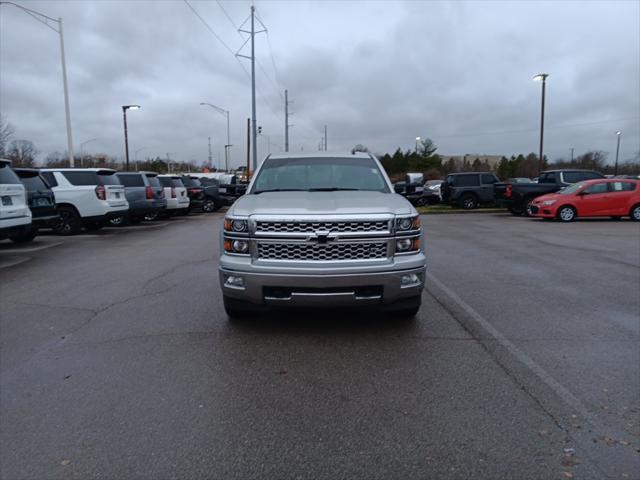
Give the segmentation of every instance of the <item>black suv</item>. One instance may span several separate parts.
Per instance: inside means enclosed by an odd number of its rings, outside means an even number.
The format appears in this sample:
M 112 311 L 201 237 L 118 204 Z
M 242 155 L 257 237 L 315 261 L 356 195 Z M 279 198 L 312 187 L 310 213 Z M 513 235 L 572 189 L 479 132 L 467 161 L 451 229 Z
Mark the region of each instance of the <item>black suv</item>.
M 473 209 L 482 204 L 489 204 L 494 202 L 494 184 L 500 182 L 493 172 L 470 172 L 468 173 L 458 173 L 448 175 L 442 185 L 441 189 L 442 201 L 452 205 L 456 205 L 464 209 Z
M 60 223 L 61 219 L 57 210 L 54 193 L 37 169 L 25 168 L 13 168 L 14 171 L 18 176 L 26 189 L 28 205 L 32 213 L 32 220 L 31 227 L 18 235 L 11 237 L 11 240 L 17 243 L 30 242 L 37 234 L 39 228 L 54 228 Z
M 208 213 L 218 210 L 223 204 L 219 191 L 217 182 L 208 182 L 204 183 L 198 178 L 187 175 L 182 175 L 181 178 L 187 190 L 190 201 L 190 209 L 201 209 L 203 212 Z

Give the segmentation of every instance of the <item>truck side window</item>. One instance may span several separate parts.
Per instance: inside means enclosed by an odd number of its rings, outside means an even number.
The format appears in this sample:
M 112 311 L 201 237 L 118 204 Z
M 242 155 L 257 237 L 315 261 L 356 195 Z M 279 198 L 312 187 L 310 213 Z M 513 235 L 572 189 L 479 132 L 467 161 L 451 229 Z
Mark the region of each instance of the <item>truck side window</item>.
M 496 178 L 492 175 L 488 174 L 484 174 L 481 176 L 481 180 L 483 184 L 492 184 L 497 182 Z
M 53 172 L 41 172 L 42 177 L 43 176 L 50 187 L 54 187 L 58 186 L 58 184 L 54 176 Z
M 539 176 L 538 183 L 555 183 L 555 174 L 553 173 L 544 173 Z
M 480 185 L 480 181 L 479 175 L 460 175 L 455 177 L 454 176 L 455 182 L 455 187 L 471 187 Z

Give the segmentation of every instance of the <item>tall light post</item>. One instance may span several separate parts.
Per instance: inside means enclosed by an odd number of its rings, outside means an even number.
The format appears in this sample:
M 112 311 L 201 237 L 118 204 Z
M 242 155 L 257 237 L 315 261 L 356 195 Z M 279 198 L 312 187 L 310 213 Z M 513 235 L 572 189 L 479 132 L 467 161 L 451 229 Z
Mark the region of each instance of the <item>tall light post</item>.
M 614 170 L 614 176 L 617 175 L 618 169 L 618 161 L 619 155 L 620 143 L 621 131 L 617 131 L 616 133 L 617 137 L 617 143 L 616 156 Z
M 127 172 L 129 169 L 129 155 L 128 142 L 127 119 L 126 112 L 130 109 L 136 110 L 142 108 L 138 105 L 123 105 L 122 107 L 124 124 L 124 128 L 125 150 L 125 157 L 126 161 L 125 168 Z
M 415 139 L 415 152 L 417 155 L 418 151 L 418 146 L 421 139 L 421 137 L 417 136 Z
M 230 156 L 228 152 L 231 146 L 230 141 L 230 126 L 229 117 L 230 113 L 229 111 L 207 102 L 201 102 L 200 105 L 203 106 L 208 106 L 212 108 L 218 112 L 226 116 L 227 126 L 227 143 L 224 148 L 225 156 L 225 171 L 229 171 L 229 164 Z
M 134 152 L 134 161 L 136 165 L 136 172 L 138 169 L 138 152 L 148 148 L 149 147 L 143 147 L 136 149 Z
M 62 18 L 55 19 L 46 15 L 13 2 L 5 1 L 0 1 L 0 6 L 4 4 L 15 6 L 31 16 L 52 30 L 59 34 L 60 42 L 61 58 L 64 94 L 66 123 L 68 147 L 68 155 L 70 168 L 75 166 L 74 159 L 70 114 L 69 100 L 66 69 L 66 65 L 64 45 Z M 56 22 L 57 28 L 53 25 L 49 22 Z
M 81 167 L 83 167 L 84 151 L 83 147 L 88 143 L 89 143 L 98 139 L 96 138 L 92 138 L 81 143 L 80 146 L 80 161 Z
M 536 81 L 541 81 L 542 83 L 541 115 L 540 140 L 539 151 L 539 166 L 538 171 L 540 172 L 543 167 L 543 147 L 544 125 L 545 99 L 546 79 L 550 74 L 545 73 L 541 73 L 534 76 L 533 79 Z

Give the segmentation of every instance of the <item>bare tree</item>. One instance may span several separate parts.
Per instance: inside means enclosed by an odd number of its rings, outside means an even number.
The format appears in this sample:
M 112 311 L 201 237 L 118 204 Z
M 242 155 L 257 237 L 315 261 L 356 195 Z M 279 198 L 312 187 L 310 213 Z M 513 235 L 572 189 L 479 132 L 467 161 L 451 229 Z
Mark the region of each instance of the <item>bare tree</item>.
M 38 151 L 33 143 L 28 140 L 13 140 L 9 145 L 6 153 L 8 158 L 12 161 L 13 166 L 20 167 L 35 167 L 35 156 L 37 155 Z
M 15 131 L 12 125 L 2 117 L 0 117 L 0 157 L 4 157 L 7 153 L 7 149 L 9 142 Z

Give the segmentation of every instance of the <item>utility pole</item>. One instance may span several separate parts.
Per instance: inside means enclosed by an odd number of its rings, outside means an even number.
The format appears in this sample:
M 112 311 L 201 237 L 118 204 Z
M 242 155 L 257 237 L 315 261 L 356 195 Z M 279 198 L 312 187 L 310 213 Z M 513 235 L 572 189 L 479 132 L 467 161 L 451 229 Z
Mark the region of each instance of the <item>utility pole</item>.
M 289 127 L 294 126 L 290 124 L 289 123 L 289 118 L 290 114 L 288 108 L 290 103 L 294 103 L 293 102 L 289 102 L 288 97 L 288 90 L 285 89 L 285 145 L 285 152 L 289 152 Z
M 574 158 L 574 148 L 571 148 L 571 161 L 573 164 Z
M 209 135 L 208 140 L 208 158 L 209 166 L 212 167 L 212 155 L 211 142 L 211 138 Z
M 616 133 L 617 137 L 617 144 L 616 155 L 614 171 L 614 176 L 616 176 L 618 172 L 618 162 L 620 146 L 620 141 L 621 131 L 617 131 Z
M 251 139 L 251 120 L 247 118 L 247 178 L 250 178 L 251 170 L 250 165 L 250 161 Z
M 171 173 L 171 165 L 170 161 L 169 152 L 166 153 L 166 154 L 168 173 Z
M 324 130 L 324 150 L 326 153 L 327 149 L 327 126 L 325 123 Z
M 255 172 L 257 165 L 257 134 L 256 127 L 257 123 L 256 116 L 256 107 L 255 84 L 255 6 L 251 4 L 251 64 L 252 86 L 252 161 L 252 165 Z
M 250 35 L 251 47 L 251 57 L 236 53 L 237 56 L 249 59 L 251 62 L 251 79 L 252 101 L 251 134 L 252 140 L 252 163 L 254 172 L 257 167 L 257 131 L 256 108 L 255 66 L 255 34 L 267 31 L 262 22 L 258 20 L 264 29 L 257 31 L 255 29 L 255 5 L 250 5 L 251 12 L 249 18 L 245 20 L 238 30 L 249 35 Z M 250 20 L 251 30 L 249 31 L 241 29 L 242 27 L 248 20 Z

